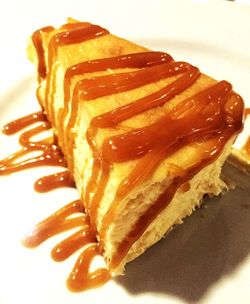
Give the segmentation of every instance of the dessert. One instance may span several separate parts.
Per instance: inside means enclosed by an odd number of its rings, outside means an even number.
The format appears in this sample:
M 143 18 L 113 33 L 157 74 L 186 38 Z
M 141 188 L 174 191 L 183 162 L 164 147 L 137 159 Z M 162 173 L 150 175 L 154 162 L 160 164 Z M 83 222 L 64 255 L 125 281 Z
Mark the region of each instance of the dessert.
M 218 82 L 203 74 L 195 67 L 187 63 L 174 61 L 170 55 L 159 52 L 153 52 L 135 44 L 112 35 L 105 29 L 88 23 L 71 22 L 56 30 L 50 27 L 40 30 L 33 35 L 33 50 L 31 45 L 30 52 L 38 68 L 39 87 L 37 93 L 41 105 L 52 127 L 75 181 L 92 226 L 97 234 L 108 266 L 112 274 L 121 274 L 126 263 L 141 254 L 193 211 L 205 194 L 218 195 L 225 186 L 220 177 L 221 166 L 229 154 L 231 146 L 242 126 L 243 103 L 241 97 L 234 92 L 231 85 L 225 81 Z
M 123 274 L 125 264 L 138 256 L 160 239 L 200 205 L 204 195 L 218 195 L 227 185 L 220 179 L 221 167 L 230 153 L 233 142 L 242 128 L 243 100 L 232 88 L 231 84 L 226 81 L 217 81 L 200 72 L 198 68 L 186 62 L 176 62 L 168 53 L 152 51 L 111 34 L 105 29 L 99 26 L 70 19 L 68 23 L 57 29 L 50 26 L 37 30 L 32 36 L 28 49 L 29 56 L 37 68 L 39 86 L 37 90 L 37 95 L 42 111 L 26 117 L 6 126 L 5 133 L 12 133 L 34 122 L 41 121 L 43 126 L 24 132 L 20 139 L 23 148 L 13 156 L 0 162 L 0 175 L 38 165 L 56 165 L 67 166 L 68 171 L 38 180 L 35 188 L 42 192 L 63 185 L 74 186 L 74 181 L 80 195 L 80 201 L 71 203 L 56 214 L 38 225 L 27 240 L 28 245 L 33 246 L 37 245 L 53 234 L 73 227 L 84 226 L 77 233 L 54 248 L 55 260 L 62 260 L 81 247 L 91 244 L 82 254 L 89 262 L 94 254 L 102 253 L 106 261 L 109 272 L 113 275 Z M 98 274 L 94 274 L 91 279 L 85 277 L 74 289 L 95 286 L 109 278 L 107 271 L 101 269 Z M 54 131 L 54 137 L 37 142 L 32 141 L 32 136 L 50 128 Z M 35 157 L 28 161 L 15 162 L 18 158 L 28 154 L 31 150 L 42 151 L 42 157 Z M 77 264 L 78 270 L 73 270 L 71 278 L 81 273 L 82 256 Z M 75 212 L 83 213 L 85 209 L 86 214 L 73 219 L 66 218 Z M 58 256 L 55 252 L 63 252 L 62 256 Z

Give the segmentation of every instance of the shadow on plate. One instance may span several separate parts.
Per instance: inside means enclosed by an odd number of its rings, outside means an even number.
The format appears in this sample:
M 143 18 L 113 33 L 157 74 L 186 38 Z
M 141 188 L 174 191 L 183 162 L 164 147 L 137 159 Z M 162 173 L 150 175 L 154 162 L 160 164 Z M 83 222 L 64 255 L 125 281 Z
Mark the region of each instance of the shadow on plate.
M 237 170 L 230 166 L 226 166 L 226 175 L 235 179 L 241 187 L 237 187 L 224 195 L 216 198 L 211 199 L 207 198 L 201 208 L 195 212 L 192 216 L 186 219 L 184 224 L 176 227 L 166 238 L 152 247 L 139 258 L 127 265 L 126 270 L 126 276 L 120 277 L 116 279 L 117 283 L 123 286 L 132 294 L 137 294 L 147 292 L 153 292 L 173 295 L 182 298 L 190 303 L 194 303 L 200 300 L 211 286 L 215 284 L 224 276 L 229 275 L 241 264 L 250 252 L 250 240 L 248 232 L 250 231 L 250 178 L 242 175 Z

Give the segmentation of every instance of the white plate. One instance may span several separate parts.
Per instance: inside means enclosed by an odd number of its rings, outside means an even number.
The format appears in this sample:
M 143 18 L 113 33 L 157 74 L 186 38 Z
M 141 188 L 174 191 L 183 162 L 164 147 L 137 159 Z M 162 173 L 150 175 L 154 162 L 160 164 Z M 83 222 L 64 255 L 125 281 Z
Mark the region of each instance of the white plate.
M 33 191 L 33 183 L 36 178 L 55 171 L 55 168 L 40 168 L 0 178 L 1 199 L 0 228 L 0 304 L 29 303 L 116 303 L 195 303 L 250 303 L 249 283 L 250 279 L 250 209 L 246 207 L 250 202 L 250 189 L 237 189 L 220 198 L 211 200 L 204 205 L 209 206 L 198 211 L 181 226 L 176 229 L 164 240 L 155 245 L 142 256 L 128 266 L 126 276 L 110 282 L 101 288 L 81 293 L 70 293 L 65 286 L 65 280 L 74 263 L 76 256 L 63 263 L 55 263 L 50 259 L 49 252 L 60 236 L 50 240 L 35 250 L 29 250 L 21 246 L 21 238 L 29 228 L 77 196 L 75 190 L 62 189 L 46 194 L 38 194 Z M 211 75 L 218 79 L 226 79 L 233 83 L 235 90 L 240 93 L 250 107 L 250 6 L 223 1 L 92 1 L 75 1 L 1 1 L 0 8 L 1 47 L 0 60 L 1 73 L 0 82 L 0 120 L 2 125 L 10 120 L 38 109 L 35 97 L 35 83 L 32 67 L 26 59 L 25 52 L 27 38 L 35 29 L 48 24 L 60 24 L 68 16 L 97 23 L 107 28 L 112 32 L 156 50 L 164 50 L 173 55 L 175 59 L 186 60 L 200 67 L 202 71 Z M 16 137 L 7 138 L 1 134 L 0 141 L 0 157 L 16 148 Z M 249 132 L 249 126 L 244 130 Z

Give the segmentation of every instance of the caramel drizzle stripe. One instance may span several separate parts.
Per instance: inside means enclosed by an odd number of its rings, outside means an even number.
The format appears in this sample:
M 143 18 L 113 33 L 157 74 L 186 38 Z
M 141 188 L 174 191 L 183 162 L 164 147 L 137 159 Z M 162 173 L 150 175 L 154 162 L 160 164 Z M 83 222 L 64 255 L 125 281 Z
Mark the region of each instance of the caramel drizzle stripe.
M 50 26 L 49 26 L 42 28 L 34 32 L 32 36 L 32 41 L 36 50 L 38 59 L 38 66 L 37 70 L 38 74 L 38 80 L 40 83 L 40 80 L 46 77 L 47 73 L 46 65 L 45 60 L 44 50 L 42 40 L 42 33 L 48 33 L 54 30 L 54 27 Z
M 53 66 L 57 55 L 58 47 L 61 46 L 79 43 L 96 38 L 109 33 L 107 30 L 100 27 L 96 25 L 90 25 L 87 23 L 76 23 L 68 25 L 73 28 L 68 30 L 58 33 L 51 37 L 48 47 L 48 70 L 46 83 L 45 102 L 45 107 L 46 113 L 49 119 L 52 123 L 52 125 L 55 125 L 54 108 L 54 101 L 53 94 L 55 91 L 55 77 L 52 77 L 53 73 Z
M 39 111 L 23 117 L 12 121 L 4 126 L 2 130 L 3 133 L 7 135 L 11 135 L 16 133 L 26 127 L 29 126 L 34 123 L 39 122 L 47 122 L 47 120 L 46 116 L 43 112 Z
M 158 81 L 165 78 L 177 75 L 186 71 L 190 66 L 190 64 L 183 62 L 170 62 L 154 66 L 140 69 L 136 71 L 124 73 L 118 73 L 91 78 L 83 79 L 80 86 L 81 90 L 80 99 L 83 100 L 90 100 L 105 96 L 112 94 L 116 94 L 122 92 L 134 89 L 141 86 Z
M 39 192 L 41 193 L 50 191 L 60 187 L 75 187 L 75 183 L 73 178 L 71 174 L 68 170 L 61 172 L 39 178 L 35 183 L 34 186 L 35 191 Z

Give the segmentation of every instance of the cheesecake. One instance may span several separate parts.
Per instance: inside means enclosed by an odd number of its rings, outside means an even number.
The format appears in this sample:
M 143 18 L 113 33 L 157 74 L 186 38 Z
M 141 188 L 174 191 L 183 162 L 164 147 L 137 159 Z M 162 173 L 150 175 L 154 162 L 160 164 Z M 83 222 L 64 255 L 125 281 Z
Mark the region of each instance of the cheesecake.
M 201 72 L 198 68 L 184 61 L 175 61 L 171 55 L 163 52 L 152 51 L 142 46 L 113 35 L 103 27 L 85 22 L 72 20 L 58 28 L 50 26 L 38 30 L 32 35 L 28 48 L 28 55 L 36 67 L 38 83 L 37 98 L 51 126 L 74 180 L 92 227 L 95 232 L 111 275 L 123 274 L 126 263 L 136 258 L 165 235 L 201 204 L 204 195 L 214 196 L 219 194 L 227 187 L 220 177 L 222 166 L 230 153 L 232 145 L 242 128 L 243 100 L 233 89 L 231 84 L 225 80 L 217 81 Z

